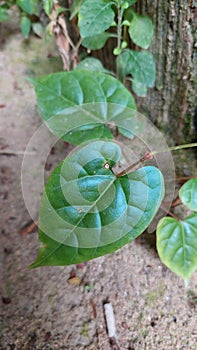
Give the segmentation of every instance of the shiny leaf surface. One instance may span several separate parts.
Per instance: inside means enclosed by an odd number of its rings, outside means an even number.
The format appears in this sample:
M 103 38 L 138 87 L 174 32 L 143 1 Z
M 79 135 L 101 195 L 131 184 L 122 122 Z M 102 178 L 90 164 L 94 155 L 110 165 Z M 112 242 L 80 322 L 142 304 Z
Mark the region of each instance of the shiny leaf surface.
M 179 192 L 179 195 L 181 200 L 190 210 L 197 211 L 197 178 L 193 178 L 186 182 L 181 188 Z
M 89 70 L 80 70 L 76 69 L 75 71 L 58 73 L 31 80 L 34 85 L 36 93 L 38 107 L 42 117 L 46 121 L 49 129 L 64 140 L 75 144 L 79 144 L 76 140 L 75 132 L 79 130 L 81 134 L 80 140 L 86 141 L 100 138 L 101 130 L 98 126 L 104 125 L 113 118 L 113 114 L 117 114 L 117 109 L 124 109 L 120 106 L 131 108 L 134 111 L 136 108 L 134 98 L 130 93 L 118 80 L 107 74 Z M 107 104 L 116 104 L 113 113 Z M 84 129 L 84 137 L 81 136 Z M 87 125 L 89 127 L 89 134 Z
M 112 170 L 113 165 L 119 161 L 121 154 L 120 146 L 112 142 L 97 141 L 89 144 L 69 155 L 53 172 L 48 182 L 41 202 L 39 230 L 40 248 L 37 260 L 33 263 L 32 267 L 48 265 L 63 265 L 74 264 L 113 252 L 133 240 L 144 231 L 156 214 L 164 194 L 163 177 L 157 168 L 150 166 L 145 167 L 122 177 L 116 177 Z
M 82 38 L 89 37 L 90 35 L 93 36 L 102 33 L 111 26 L 112 23 L 114 18 L 114 13 L 112 9 L 113 2 L 109 1 L 101 0 L 94 1 L 96 0 L 86 0 L 81 6 L 79 12 L 79 20 L 78 24 Z
M 129 33 L 130 37 L 134 43 L 142 48 L 147 49 L 150 45 L 153 35 L 153 25 L 151 19 L 148 17 L 143 15 L 139 15 L 135 13 L 132 18 L 129 29 Z
M 161 219 L 158 225 L 157 230 L 157 248 L 160 258 L 165 265 L 174 272 L 181 277 L 187 282 L 190 278 L 192 274 L 197 268 L 197 214 L 195 212 L 183 220 L 179 221 L 173 218 L 168 217 Z

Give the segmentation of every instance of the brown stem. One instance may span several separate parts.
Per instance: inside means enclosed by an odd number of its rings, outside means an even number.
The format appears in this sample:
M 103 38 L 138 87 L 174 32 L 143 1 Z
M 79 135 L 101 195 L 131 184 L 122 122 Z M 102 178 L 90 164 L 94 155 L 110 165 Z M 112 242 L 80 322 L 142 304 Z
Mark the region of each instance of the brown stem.
M 190 179 L 195 178 L 195 176 L 188 176 L 184 177 L 179 177 L 175 180 L 180 181 L 186 181 Z
M 148 159 L 153 159 L 153 157 L 150 152 L 151 151 L 147 151 L 145 155 L 137 161 L 136 162 L 132 164 L 128 167 L 116 175 L 116 177 L 120 177 L 125 175 L 138 165 Z
M 168 210 L 162 205 L 161 204 L 161 209 L 169 215 L 179 221 L 180 221 L 180 218 L 173 213 Z
M 171 205 L 171 208 L 173 208 L 177 206 L 182 203 L 179 197 L 176 197 L 178 198 L 174 199 Z

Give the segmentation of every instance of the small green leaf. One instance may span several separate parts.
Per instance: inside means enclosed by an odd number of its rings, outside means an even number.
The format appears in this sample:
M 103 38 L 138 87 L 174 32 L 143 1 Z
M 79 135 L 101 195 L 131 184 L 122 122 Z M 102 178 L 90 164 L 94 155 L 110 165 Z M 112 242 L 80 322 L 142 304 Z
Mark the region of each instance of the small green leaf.
M 123 41 L 121 44 L 121 49 L 125 49 L 128 45 L 126 41 Z
M 114 175 L 112 168 L 120 158 L 121 151 L 118 145 L 112 142 L 97 141 L 89 144 L 69 155 L 53 172 L 47 184 L 41 201 L 39 230 L 40 248 L 38 257 L 31 267 L 35 267 L 47 265 L 65 265 L 74 264 L 85 261 L 113 252 L 133 240 L 143 232 L 152 220 L 158 209 L 164 194 L 163 177 L 157 168 L 148 166 L 120 178 Z
M 34 85 L 36 93 L 38 106 L 42 117 L 47 123 L 49 129 L 59 137 L 66 141 L 69 132 L 69 141 L 76 145 L 76 137 L 75 132 L 80 131 L 80 139 L 82 142 L 82 135 L 84 135 L 83 141 L 87 141 L 92 139 L 92 133 L 94 128 L 94 138 L 99 138 L 103 133 L 103 128 L 98 128 L 98 126 L 104 125 L 114 118 L 119 118 L 118 110 L 121 114 L 126 107 L 136 110 L 135 101 L 129 91 L 116 79 L 109 75 L 95 71 L 79 70 L 77 69 L 70 72 L 55 73 L 42 78 L 31 79 Z M 106 131 L 104 127 L 105 135 L 106 138 Z M 130 109 L 130 118 L 132 116 Z M 73 136 L 73 141 L 70 140 Z M 87 127 L 89 127 L 89 134 Z
M 52 37 L 51 28 L 51 23 L 49 23 L 45 28 L 45 39 L 48 40 Z
M 121 7 L 125 10 L 126 9 L 129 7 L 129 3 L 126 1 L 122 1 Z
M 121 48 L 116 47 L 115 49 L 114 47 L 113 53 L 116 57 L 117 56 L 121 54 L 122 50 Z
M 55 18 L 57 19 L 58 16 L 63 13 L 69 11 L 68 9 L 63 7 L 60 7 L 56 9 L 55 12 Z
M 170 269 L 178 275 L 182 277 L 186 282 L 188 282 L 192 274 L 197 268 L 197 214 L 193 213 L 182 221 L 179 221 L 173 218 L 167 217 L 161 219 L 157 227 L 157 249 L 160 257 L 163 263 Z
M 37 22 L 33 23 L 32 24 L 32 29 L 35 34 L 39 37 L 42 38 L 44 34 L 44 28 L 41 23 Z
M 70 19 L 71 19 L 77 15 L 79 11 L 81 6 L 84 2 L 86 0 L 74 0 L 72 4 L 71 11 L 71 15 Z
M 100 49 L 104 46 L 106 42 L 111 36 L 111 34 L 106 32 L 104 32 L 97 35 L 92 36 L 88 36 L 83 39 L 82 44 L 83 46 L 90 49 L 91 50 L 96 50 Z
M 20 26 L 22 33 L 26 40 L 29 36 L 29 35 L 31 28 L 31 23 L 30 19 L 26 16 L 22 16 L 20 22 Z
M 179 194 L 180 198 L 184 205 L 186 205 L 190 210 L 197 211 L 197 178 L 193 178 L 186 182 L 181 188 L 179 192 Z
M 125 51 L 121 53 L 119 57 L 117 59 L 117 65 L 120 76 L 120 78 L 122 78 L 127 75 L 131 75 L 133 78 L 135 80 L 147 87 L 153 87 L 154 85 L 155 80 L 156 72 L 155 64 L 153 56 L 150 52 L 144 51 L 136 52 L 138 51 L 130 50 L 125 50 Z
M 28 14 L 32 15 L 33 14 L 38 14 L 39 10 L 39 1 L 37 0 L 17 0 L 17 4 L 22 10 Z
M 145 49 L 147 49 L 150 45 L 153 35 L 153 25 L 151 20 L 149 17 L 142 15 L 138 15 L 135 13 L 132 18 L 129 29 L 129 33 L 130 37 L 136 45 L 137 45 Z
M 114 17 L 114 13 L 112 9 L 113 2 L 107 2 L 104 0 L 85 0 L 81 6 L 79 12 L 79 19 L 78 26 L 79 24 L 80 33 L 82 37 L 83 38 L 91 36 L 97 35 L 104 32 L 104 31 L 110 27 L 113 21 Z
M 128 20 L 124 20 L 122 23 L 123 26 L 130 26 L 130 22 Z
M 45 13 L 49 16 L 50 16 L 52 11 L 53 5 L 53 0 L 43 0 L 43 7 L 45 11 Z
M 140 96 L 141 97 L 145 97 L 147 93 L 147 87 L 141 83 L 135 80 L 132 80 L 132 88 L 136 95 Z
M 9 16 L 8 12 L 6 8 L 0 7 L 0 22 L 6 21 L 9 17 Z

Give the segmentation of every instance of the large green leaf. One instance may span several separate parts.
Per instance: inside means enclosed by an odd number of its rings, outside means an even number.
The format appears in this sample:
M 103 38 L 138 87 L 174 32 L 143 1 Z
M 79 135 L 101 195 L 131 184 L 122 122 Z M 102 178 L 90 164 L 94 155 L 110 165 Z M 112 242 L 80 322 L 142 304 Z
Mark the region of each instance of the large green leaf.
M 82 45 L 87 48 L 91 50 L 96 50 L 100 49 L 104 46 L 106 42 L 112 35 L 110 33 L 104 32 L 96 35 L 90 36 L 85 37 L 82 42 Z
M 186 182 L 181 188 L 179 192 L 179 196 L 180 196 L 182 202 L 191 210 L 197 211 L 197 178 L 193 178 Z
M 120 77 L 122 78 L 127 75 L 131 75 L 135 81 L 137 81 L 145 86 L 149 87 L 153 87 L 154 85 L 156 73 L 155 64 L 153 56 L 150 52 L 144 51 L 136 52 L 138 51 L 130 50 L 126 50 L 121 53 L 117 59 L 117 64 Z
M 118 80 L 107 74 L 89 70 L 74 70 L 76 71 L 57 73 L 32 80 L 36 91 L 38 107 L 43 118 L 52 132 L 53 132 L 59 137 L 74 144 L 79 144 L 75 132 L 80 131 L 80 142 L 89 140 L 94 138 L 96 139 L 100 138 L 101 132 L 99 125 L 102 125 L 113 119 L 114 114 L 118 114 L 118 110 L 124 109 L 124 107 L 128 107 L 134 110 L 136 109 L 134 99 L 130 93 Z M 113 111 L 107 104 L 116 104 Z M 89 134 L 87 126 L 89 124 Z M 95 125 L 95 130 L 92 129 Z M 104 134 L 106 138 L 106 132 Z
M 113 2 L 109 1 L 101 0 L 94 1 L 96 0 L 85 0 L 83 4 L 81 6 L 79 12 L 79 21 L 78 23 L 80 31 L 82 38 L 89 37 L 91 33 L 92 36 L 102 33 L 111 26 L 112 23 L 114 18 L 114 13 L 112 9 Z
M 140 15 L 134 13 L 130 24 L 129 31 L 130 38 L 132 39 L 135 44 L 145 49 L 147 49 L 149 46 L 151 42 L 153 35 L 153 25 L 151 20 L 148 16 Z
M 164 194 L 163 176 L 157 168 L 150 166 L 145 167 L 122 177 L 116 177 L 111 168 L 120 159 L 121 153 L 120 147 L 112 142 L 97 141 L 87 145 L 68 156 L 53 172 L 47 184 L 41 201 L 39 230 L 40 248 L 38 257 L 31 267 L 50 265 L 63 265 L 79 263 L 114 251 L 133 240 L 144 231 L 156 214 Z
M 174 272 L 181 277 L 187 282 L 190 278 L 192 274 L 197 268 L 197 214 L 193 213 L 182 221 L 179 221 L 173 218 L 168 217 L 161 219 L 158 225 L 157 230 L 157 247 L 159 255 L 163 263 Z

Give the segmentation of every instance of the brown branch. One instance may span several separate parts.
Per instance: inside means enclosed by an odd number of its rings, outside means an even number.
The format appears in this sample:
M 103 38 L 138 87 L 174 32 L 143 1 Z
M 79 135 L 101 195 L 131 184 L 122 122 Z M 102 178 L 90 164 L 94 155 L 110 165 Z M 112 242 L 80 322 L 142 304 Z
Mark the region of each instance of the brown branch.
M 37 229 L 38 223 L 37 221 L 31 221 L 27 223 L 19 232 L 20 235 L 22 236 L 26 236 L 26 235 L 31 233 L 35 231 Z
M 181 220 L 178 216 L 168 210 L 162 205 L 160 206 L 163 211 L 170 216 L 179 221 Z
M 171 205 L 171 208 L 173 208 L 181 204 L 182 204 L 182 202 L 180 198 L 178 197 L 175 199 L 174 199 Z

